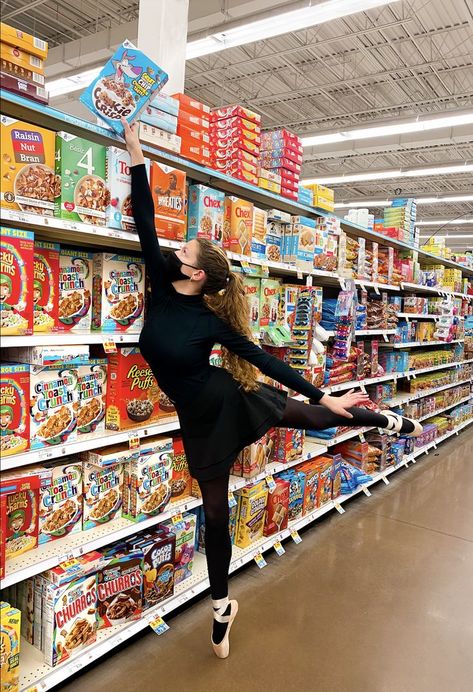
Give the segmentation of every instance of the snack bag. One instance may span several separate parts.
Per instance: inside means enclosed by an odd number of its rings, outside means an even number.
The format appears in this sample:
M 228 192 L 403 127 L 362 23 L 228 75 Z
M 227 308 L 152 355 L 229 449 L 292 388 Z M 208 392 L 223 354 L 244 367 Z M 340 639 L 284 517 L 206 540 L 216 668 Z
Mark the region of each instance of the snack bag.
M 80 97 L 81 102 L 119 134 L 123 136 L 123 127 L 120 120 L 124 116 L 129 123 L 138 118 L 140 113 L 153 97 L 156 92 L 161 89 L 168 80 L 168 75 L 157 65 L 140 51 L 130 41 L 126 39 L 107 63 L 96 78 Z

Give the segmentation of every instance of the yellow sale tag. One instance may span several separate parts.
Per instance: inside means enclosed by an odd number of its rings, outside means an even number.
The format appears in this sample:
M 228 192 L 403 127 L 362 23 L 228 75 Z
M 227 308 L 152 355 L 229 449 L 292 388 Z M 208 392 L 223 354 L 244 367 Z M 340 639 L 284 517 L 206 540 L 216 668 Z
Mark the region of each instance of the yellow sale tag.
M 160 635 L 164 633 L 169 630 L 169 626 L 165 623 L 161 616 L 149 621 L 149 625 L 156 633 L 156 634 Z
M 106 354 L 110 354 L 117 353 L 117 347 L 115 343 L 112 339 L 104 339 L 103 343 L 103 347 Z
M 140 445 L 140 441 L 138 433 L 136 431 L 134 432 L 130 432 L 128 435 L 129 448 L 132 449 L 138 449 Z
M 172 517 L 172 523 L 175 525 L 180 523 L 184 521 L 182 513 L 178 513 L 173 516 Z
M 276 552 L 279 555 L 277 556 L 282 556 L 285 552 L 285 550 L 280 541 L 278 541 L 274 543 L 273 547 Z

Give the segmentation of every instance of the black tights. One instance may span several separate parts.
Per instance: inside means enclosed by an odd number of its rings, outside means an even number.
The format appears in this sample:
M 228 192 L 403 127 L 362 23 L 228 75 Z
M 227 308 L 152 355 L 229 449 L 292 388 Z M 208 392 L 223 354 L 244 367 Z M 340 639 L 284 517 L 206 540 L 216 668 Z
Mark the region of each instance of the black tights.
M 229 473 L 219 478 L 207 481 L 199 481 L 202 494 L 206 526 L 205 535 L 205 546 L 212 599 L 222 599 L 228 595 L 228 573 L 232 552 L 232 548 L 229 530 L 229 516 L 228 495 Z M 369 410 L 355 407 L 348 409 L 354 418 L 347 418 L 333 413 L 323 406 L 317 405 L 308 405 L 294 399 L 288 398 L 284 415 L 277 427 L 293 428 L 308 430 L 320 430 L 341 425 L 350 426 L 361 426 L 386 427 L 387 417 Z

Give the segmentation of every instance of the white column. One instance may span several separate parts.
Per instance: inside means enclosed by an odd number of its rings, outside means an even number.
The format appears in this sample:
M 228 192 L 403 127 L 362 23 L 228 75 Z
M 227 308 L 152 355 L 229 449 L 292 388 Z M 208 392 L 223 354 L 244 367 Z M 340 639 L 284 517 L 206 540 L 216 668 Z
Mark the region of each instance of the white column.
M 138 37 L 137 47 L 152 59 L 169 74 L 169 80 L 162 91 L 171 94 L 184 91 L 185 65 L 185 54 L 187 38 L 189 0 L 139 0 Z

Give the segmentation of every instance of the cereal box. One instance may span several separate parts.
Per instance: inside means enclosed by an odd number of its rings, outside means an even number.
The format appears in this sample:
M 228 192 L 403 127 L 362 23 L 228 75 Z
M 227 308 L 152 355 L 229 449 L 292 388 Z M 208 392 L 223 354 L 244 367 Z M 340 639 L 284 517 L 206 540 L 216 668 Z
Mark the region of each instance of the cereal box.
M 21 611 L 2 601 L 0 604 L 0 672 L 2 691 L 9 692 L 19 692 L 20 686 L 20 642 L 21 620 Z
M 178 501 L 192 495 L 192 480 L 188 466 L 182 438 L 179 436 L 173 438 L 172 442 L 173 446 L 172 474 L 171 489 L 171 497 L 172 501 Z
M 0 449 L 2 457 L 22 452 L 28 449 L 30 434 L 30 419 L 29 415 L 30 397 L 30 381 L 29 366 L 25 364 L 8 364 L 0 364 Z
M 147 438 L 141 442 L 139 456 L 129 462 L 125 470 L 125 482 L 128 486 L 129 497 L 127 499 L 128 506 L 126 516 L 133 521 L 141 521 L 158 514 L 165 509 L 171 497 L 171 480 L 173 457 L 173 438 L 155 436 Z
M 48 365 L 79 364 L 89 361 L 90 355 L 90 349 L 88 345 L 79 344 L 67 346 L 62 345 L 42 346 L 27 346 L 13 347 L 9 348 L 9 358 L 13 362 L 43 366 Z
M 305 475 L 302 473 L 292 469 L 281 473 L 280 478 L 289 481 L 289 501 L 288 518 L 290 522 L 301 518 L 303 514 L 303 508 L 305 485 Z
M 276 456 L 278 463 L 286 463 L 294 461 L 301 457 L 303 453 L 303 448 L 305 436 L 304 431 L 291 428 L 278 428 Z
M 332 500 L 337 499 L 341 495 L 342 473 L 342 466 L 343 458 L 341 454 L 333 454 L 332 457 L 333 462 L 332 477 Z
M 243 274 L 242 278 L 245 291 L 250 309 L 250 324 L 252 333 L 256 336 L 259 336 L 260 332 L 260 302 L 261 280 L 258 278 L 249 277 Z
M 138 427 L 146 421 L 148 424 L 157 423 L 160 414 L 159 405 L 160 391 L 150 367 L 142 356 L 138 347 L 118 348 L 117 353 L 109 354 L 108 361 L 108 382 L 106 402 L 106 428 L 110 430 L 125 430 Z
M 303 506 L 303 517 L 318 508 L 317 501 L 317 494 L 319 478 L 319 470 L 317 457 L 297 466 L 295 470 L 302 472 L 305 476 L 305 480 Z
M 234 493 L 238 498 L 238 507 L 235 543 L 239 548 L 247 548 L 250 544 L 263 536 L 265 517 L 265 511 L 268 494 L 268 489 L 264 480 L 251 487 L 246 487 Z
M 106 155 L 106 182 L 110 195 L 110 203 L 107 208 L 106 217 L 106 225 L 110 227 L 132 232 L 136 230 L 136 226 L 134 221 L 131 200 L 131 173 L 130 169 L 131 163 L 128 152 L 117 147 L 108 147 Z
M 0 80 L 3 89 L 20 96 L 37 102 L 47 106 L 49 103 L 49 97 L 48 93 L 43 87 L 10 74 L 4 72 L 0 72 Z M 4 52 L 0 44 L 0 54 L 3 56 Z M 23 67 L 29 64 L 25 61 L 20 65 Z M 9 62 L 14 64 L 14 60 L 10 59 Z M 33 55 L 29 57 L 33 59 Z M 3 58 L 0 58 L 3 63 Z
M 240 462 L 241 466 L 241 475 L 246 478 L 252 478 L 262 472 L 270 460 L 273 449 L 273 442 L 269 434 L 268 432 L 256 442 L 244 448 L 240 453 L 236 463 Z
M 34 245 L 33 288 L 34 313 L 33 318 L 33 332 L 54 332 L 58 330 L 59 276 L 59 254 L 60 248 L 59 244 L 53 243 L 36 241 Z
M 332 499 L 332 486 L 333 464 L 333 459 L 330 457 L 323 456 L 318 458 L 319 477 L 317 493 L 317 508 L 328 502 Z
M 282 251 L 282 239 L 285 226 L 282 222 L 275 220 L 269 220 L 266 229 L 266 240 L 265 251 L 266 259 L 272 262 L 281 262 L 282 258 L 281 249 Z
M 94 225 L 104 226 L 106 222 L 106 214 L 110 201 L 110 193 L 106 184 L 106 147 L 96 143 L 65 132 L 58 132 L 56 138 L 56 154 L 55 171 L 61 182 L 61 195 L 55 199 L 54 216 L 73 221 L 80 221 Z
M 172 134 L 182 134 L 176 130 L 178 130 L 178 117 L 167 113 L 152 105 L 147 105 L 140 115 L 141 121 Z
M 30 54 L 42 59 L 46 59 L 48 52 L 48 43 L 34 36 L 2 22 L 1 21 L 0 28 L 3 43 L 4 42 L 12 46 L 24 50 Z
M 84 647 L 96 642 L 97 620 L 97 575 L 93 574 L 73 580 L 59 586 L 46 582 L 46 586 L 43 604 L 43 650 L 45 663 L 53 667 L 71 658 Z
M 42 75 L 44 74 L 44 61 L 43 59 L 33 55 L 31 53 L 16 46 L 13 46 L 8 43 L 3 41 L 3 35 L 0 44 L 0 57 L 2 61 L 8 61 L 20 67 L 31 70 L 34 70 Z
M 196 518 L 195 514 L 189 512 L 183 514 L 183 520 L 176 524 L 168 521 L 164 524 L 176 537 L 175 572 L 175 586 L 193 575 L 192 574 L 195 546 L 196 522 Z
M 0 483 L 1 514 L 2 540 L 1 550 L 7 561 L 16 557 L 27 551 L 34 549 L 38 544 L 38 513 L 40 480 L 37 475 L 25 476 L 20 475 L 16 476 L 13 471 L 9 474 L 3 474 Z
M 0 232 L 0 325 L 2 335 L 28 335 L 33 333 L 33 271 L 34 237 L 33 232 L 1 227 Z
M 151 165 L 151 187 L 155 211 L 155 225 L 158 236 L 173 240 L 184 240 L 186 233 L 187 212 L 186 197 L 186 174 L 182 171 L 167 165 L 153 161 Z
M 70 457 L 69 463 L 51 463 L 41 467 L 34 467 L 33 471 L 38 473 L 41 479 L 39 514 L 39 544 L 45 543 L 82 530 L 82 463 Z
M 164 86 L 168 80 L 168 74 L 126 39 L 117 49 L 114 54 L 88 88 L 81 94 L 80 99 L 87 107 L 120 135 L 123 135 L 123 127 L 120 121 L 122 116 L 130 123 L 139 117 L 140 112 L 150 101 L 156 92 Z
M 32 449 L 68 443 L 76 438 L 77 433 L 76 429 L 77 423 L 76 412 L 78 401 L 78 384 L 77 371 L 73 368 L 57 366 L 41 366 L 31 365 L 30 370 L 30 445 Z
M 144 320 L 145 271 L 144 264 L 139 258 L 119 255 L 111 253 L 95 253 L 93 259 L 93 293 L 92 316 L 92 329 L 97 330 L 119 332 L 140 332 L 143 326 Z
M 172 94 L 172 98 L 178 102 L 179 106 L 179 111 L 183 110 L 190 113 L 194 113 L 198 116 L 203 118 L 208 119 L 210 115 L 210 107 L 185 94 L 181 93 Z
M 253 203 L 234 197 L 225 197 L 224 235 L 223 246 L 228 250 L 241 254 L 251 256 L 251 250 L 253 219 Z
M 266 258 L 266 248 L 267 218 L 267 211 L 255 207 L 254 210 L 252 234 L 252 240 L 251 253 L 253 257 L 265 260 Z
M 260 115 L 245 108 L 239 105 L 232 105 L 221 108 L 211 110 L 211 118 L 212 122 L 219 120 L 237 117 L 250 121 L 259 125 L 261 122 L 261 117 Z
M 5 208 L 14 209 L 46 216 L 53 216 L 55 199 L 60 193 L 60 180 L 55 173 L 54 153 L 55 145 L 55 132 L 42 128 L 2 115 L 0 119 L 0 133 L 2 154 L 0 168 L 2 184 L 0 198 L 0 205 Z
M 89 331 L 91 327 L 92 309 L 93 254 L 82 250 L 73 250 L 61 248 L 59 258 L 59 292 L 58 325 L 59 331 Z
M 77 431 L 79 439 L 84 439 L 91 434 L 104 431 L 105 425 L 106 392 L 107 380 L 107 359 L 91 359 L 88 363 L 77 366 L 77 377 L 78 403 L 76 411 L 77 421 Z
M 100 629 L 139 619 L 143 608 L 143 576 L 141 567 L 143 552 L 138 549 L 126 551 L 112 549 L 109 553 L 105 549 L 103 563 L 97 573 L 97 605 L 98 627 Z
M 279 478 L 275 479 L 276 487 L 273 491 L 268 494 L 264 528 L 264 536 L 270 536 L 287 528 L 288 524 L 289 500 L 289 493 L 290 485 L 289 481 Z
M 143 554 L 143 587 L 144 609 L 151 608 L 174 594 L 174 566 L 175 560 L 176 538 L 172 532 L 163 530 L 162 529 L 137 539 L 129 540 L 130 545 L 141 550 Z
M 151 105 L 161 111 L 169 114 L 174 116 L 178 116 L 179 106 L 179 102 L 177 99 L 162 92 L 155 92 L 151 101 Z
M 181 145 L 181 137 L 161 129 L 148 124 L 144 122 L 139 122 L 139 139 L 144 142 L 150 144 L 155 147 L 176 153 L 180 153 Z
M 110 521 L 121 514 L 124 471 L 123 464 L 114 464 L 104 467 L 97 466 L 85 461 L 83 468 L 83 531 Z
M 262 278 L 261 283 L 260 319 L 261 328 L 264 330 L 277 326 L 278 320 L 280 300 L 281 282 L 277 279 L 270 279 Z
M 224 193 L 203 185 L 189 185 L 188 217 L 187 238 L 189 240 L 199 237 L 213 241 L 220 246 L 223 242 L 224 206 L 225 197 Z

